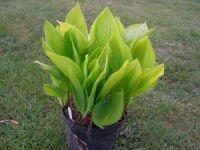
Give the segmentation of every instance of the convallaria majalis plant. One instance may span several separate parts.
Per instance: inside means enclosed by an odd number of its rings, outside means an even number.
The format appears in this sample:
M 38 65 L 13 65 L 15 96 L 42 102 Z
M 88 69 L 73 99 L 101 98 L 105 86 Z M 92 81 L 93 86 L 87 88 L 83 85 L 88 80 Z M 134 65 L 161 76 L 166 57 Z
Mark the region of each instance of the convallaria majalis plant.
M 90 31 L 89 32 L 79 4 L 70 10 L 66 17 L 65 22 L 58 22 L 58 24 L 55 28 L 50 22 L 46 21 L 44 28 L 45 37 L 42 42 L 42 47 L 46 55 L 52 63 L 52 65 L 48 65 L 38 61 L 34 61 L 37 63 L 48 72 L 52 81 L 52 84 L 44 84 L 44 90 L 48 95 L 57 97 L 62 107 L 64 107 L 71 98 L 78 112 L 80 112 L 82 118 L 85 118 L 89 114 L 90 125 L 92 123 L 101 128 L 114 124 L 121 118 L 128 104 L 131 103 L 135 96 L 138 96 L 154 87 L 158 80 L 164 73 L 164 64 L 159 65 L 155 65 L 155 53 L 148 36 L 154 29 L 149 30 L 146 24 L 135 24 L 125 28 L 118 17 L 114 17 L 107 6 L 98 16 L 91 26 Z

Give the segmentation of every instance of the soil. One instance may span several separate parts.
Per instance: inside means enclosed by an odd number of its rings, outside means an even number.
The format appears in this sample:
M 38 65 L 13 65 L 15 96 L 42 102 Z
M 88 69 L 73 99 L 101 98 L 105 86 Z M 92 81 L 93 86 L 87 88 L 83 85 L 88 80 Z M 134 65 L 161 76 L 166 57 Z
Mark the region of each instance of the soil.
M 73 101 L 73 96 L 71 95 L 69 95 L 68 98 L 66 105 L 65 105 L 63 110 L 64 114 L 67 118 L 69 118 L 68 109 L 68 107 L 70 107 L 72 111 L 73 121 L 73 122 L 78 125 L 81 126 L 88 128 L 100 128 L 98 127 L 94 124 L 93 123 L 91 117 L 92 117 L 90 112 L 83 118 L 82 119 L 82 114 L 77 110 Z M 123 115 L 122 118 L 117 122 L 119 122 L 124 119 L 127 113 L 127 110 L 125 110 Z
M 91 113 L 89 113 L 83 118 L 82 119 L 82 114 L 77 110 L 73 101 L 73 98 L 70 94 L 68 97 L 68 100 L 65 107 L 64 106 L 64 111 L 65 117 L 66 115 L 69 119 L 68 108 L 69 107 L 70 107 L 72 111 L 73 121 L 75 123 L 78 125 L 83 126 L 87 128 L 91 127 L 92 125 L 91 117 Z

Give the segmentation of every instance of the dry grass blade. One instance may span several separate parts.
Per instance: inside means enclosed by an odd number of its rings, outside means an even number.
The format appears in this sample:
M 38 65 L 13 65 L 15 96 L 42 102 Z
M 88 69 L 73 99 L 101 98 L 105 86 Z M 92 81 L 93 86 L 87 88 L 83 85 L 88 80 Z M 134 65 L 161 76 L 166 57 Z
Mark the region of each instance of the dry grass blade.
M 2 124 L 9 124 L 7 123 L 18 125 L 20 123 L 14 120 L 1 120 L 0 122 L 0 126 Z

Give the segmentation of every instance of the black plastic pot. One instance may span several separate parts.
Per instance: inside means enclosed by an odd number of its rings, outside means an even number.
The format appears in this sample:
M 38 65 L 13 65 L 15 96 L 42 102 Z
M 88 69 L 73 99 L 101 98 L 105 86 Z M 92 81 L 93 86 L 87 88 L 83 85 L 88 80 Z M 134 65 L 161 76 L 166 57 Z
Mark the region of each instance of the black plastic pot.
M 70 119 L 63 114 L 63 118 L 66 126 L 67 139 L 68 145 L 71 150 L 111 150 L 114 145 L 115 142 L 120 128 L 124 122 L 124 121 L 127 116 L 127 112 L 125 112 L 124 117 L 117 123 L 111 126 L 107 127 L 103 129 L 89 129 L 78 125 L 73 123 Z

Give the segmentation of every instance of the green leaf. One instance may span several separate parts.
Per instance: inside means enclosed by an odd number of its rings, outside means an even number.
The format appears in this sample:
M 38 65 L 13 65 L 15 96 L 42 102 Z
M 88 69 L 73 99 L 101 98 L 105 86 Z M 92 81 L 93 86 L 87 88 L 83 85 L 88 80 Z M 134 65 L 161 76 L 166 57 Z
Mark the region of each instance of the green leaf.
M 129 62 L 127 61 L 129 60 L 125 61 L 122 67 L 117 71 L 111 75 L 109 77 L 106 81 L 98 96 L 97 100 L 101 99 L 105 97 L 109 94 L 111 93 L 109 92 L 113 92 L 114 89 L 118 88 L 118 86 L 124 74 L 126 68 Z
M 100 47 L 94 50 L 93 51 L 88 57 L 88 63 L 91 63 L 93 60 L 98 58 L 101 53 L 102 53 L 103 49 L 104 48 Z
M 126 60 L 132 61 L 132 55 L 130 50 L 126 44 L 124 42 L 118 35 L 114 34 L 111 39 L 109 43 L 109 44 L 111 51 L 112 56 L 111 61 L 112 65 L 111 63 L 111 68 L 113 72 L 114 72 L 119 69 Z
M 122 39 L 125 39 L 126 29 L 125 31 L 124 27 L 121 22 L 119 17 L 115 18 L 115 21 L 119 31 L 120 35 Z
M 80 68 L 75 62 L 70 59 L 66 57 L 57 55 L 48 51 L 46 51 L 46 54 L 54 64 L 65 76 L 69 78 L 70 75 L 68 70 L 72 70 L 72 71 L 78 80 L 82 85 L 83 82 L 83 77 L 84 77 L 82 72 Z
M 82 65 L 83 67 L 82 66 L 83 70 L 82 68 L 84 77 L 85 79 L 88 75 L 88 55 L 86 55 L 85 58 L 85 60 Z
M 66 56 L 66 46 L 61 35 L 50 22 L 46 21 L 45 24 L 44 29 L 45 35 L 46 45 L 48 45 L 48 47 L 52 48 L 51 49 L 52 50 L 57 54 L 59 55 Z M 43 46 L 46 48 L 47 46 Z M 51 50 L 49 49 L 47 49 L 47 50 Z
M 154 67 L 155 65 L 155 53 L 151 43 L 147 36 L 146 36 L 140 40 L 133 46 L 132 51 L 131 49 L 133 59 L 138 59 L 142 68 L 142 69 Z
M 67 43 L 66 52 L 67 50 L 67 56 L 73 60 L 76 61 L 76 57 L 78 56 L 82 63 L 85 57 L 85 50 L 88 46 L 87 40 L 86 39 L 83 35 L 77 28 L 73 27 L 72 27 L 65 33 L 64 38 L 65 43 Z
M 128 41 L 132 39 L 134 38 L 132 37 L 138 36 L 138 38 L 139 38 L 143 37 L 146 32 L 148 31 L 148 27 L 147 27 L 146 23 L 142 24 L 135 24 L 130 26 L 126 28 L 126 41 Z
M 83 88 L 87 89 L 86 90 L 88 95 L 90 95 L 92 88 L 100 73 L 100 66 L 97 60 L 96 63 L 96 64 L 94 68 L 87 78 L 86 77 L 83 84 Z
M 54 53 L 55 53 L 51 48 L 44 40 L 42 37 L 42 48 L 45 52 L 46 50 Z
M 99 46 L 105 46 L 110 39 L 113 34 L 115 33 L 119 35 L 120 34 L 114 18 L 112 14 L 109 9 L 110 8 L 105 8 L 99 15 L 92 25 L 90 32 L 90 36 L 93 41 L 95 41 L 96 40 Z
M 55 67 L 47 65 L 38 61 L 34 61 L 34 63 L 36 63 L 40 65 L 44 70 L 49 71 L 47 72 L 58 79 L 63 79 L 63 76 L 61 74 Z
M 59 25 L 59 31 L 63 38 L 64 36 L 64 35 L 69 29 L 73 27 L 73 26 L 67 23 L 61 22 L 58 21 Z
M 145 36 L 147 36 L 154 31 L 155 28 L 154 28 L 150 30 L 148 30 L 148 28 L 146 24 L 147 23 L 142 24 L 136 24 L 132 25 L 127 28 L 126 29 L 126 33 L 125 40 L 127 44 L 131 49 L 135 43 L 139 40 Z
M 54 85 L 70 93 L 72 92 L 70 82 L 68 78 L 64 77 L 62 80 L 58 79 L 55 77 L 51 75 L 51 77 L 50 75 L 53 85 Z
M 103 48 L 104 47 L 100 47 L 96 49 L 89 55 L 88 60 L 88 67 L 89 65 L 88 70 L 90 72 L 93 70 L 97 60 L 98 60 L 98 62 L 100 65 L 101 71 L 105 68 L 105 64 L 107 56 L 108 56 L 108 59 L 110 59 L 110 49 L 108 45 L 107 45 Z
M 61 89 L 56 86 L 48 84 L 44 84 L 43 89 L 44 87 L 44 91 L 48 94 L 46 95 L 53 96 L 63 98 L 67 93 L 67 92 Z
M 52 96 L 58 97 L 59 99 L 60 104 L 63 106 L 64 106 L 67 99 L 67 92 L 63 90 L 56 86 L 48 84 L 44 84 L 43 88 L 47 95 Z
M 88 35 L 88 32 L 86 23 L 83 15 L 79 4 L 76 5 L 78 6 L 76 6 L 68 12 L 67 17 L 66 15 L 66 19 L 65 23 L 66 22 L 74 26 L 80 30 L 87 39 Z
M 95 124 L 96 125 L 101 128 L 105 127 L 103 126 L 108 126 L 113 124 L 120 120 L 120 119 L 122 116 L 124 108 L 123 95 L 123 91 L 114 93 L 107 98 L 107 100 L 100 100 L 95 106 L 92 112 L 92 119 Z
M 137 87 L 140 82 L 140 81 L 142 74 L 142 70 L 138 60 L 137 59 L 128 64 L 124 74 L 122 83 L 124 84 L 124 94 L 125 100 L 129 100 L 133 95 L 133 93 Z
M 146 69 L 145 69 L 142 74 L 141 80 L 139 84 L 136 89 L 135 88 L 134 95 L 132 96 L 137 96 L 149 90 L 153 87 L 154 87 L 159 77 L 161 77 L 164 73 L 164 64 L 162 64 L 155 67 Z
M 46 54 L 51 60 L 58 69 L 69 79 L 71 86 L 71 90 L 73 94 L 74 100 L 75 105 L 78 110 L 83 116 L 87 113 L 86 110 L 88 110 L 87 107 L 87 103 L 84 92 L 81 86 L 83 82 L 83 74 L 81 70 L 77 64 L 70 59 L 66 57 L 57 55 L 48 51 L 46 51 Z
M 84 116 L 86 115 L 88 110 L 87 106 L 88 106 L 84 92 L 82 87 L 79 81 L 74 73 L 74 72 L 71 67 L 69 70 L 68 68 L 69 75 L 69 79 L 71 83 L 72 90 L 73 96 L 73 100 L 78 111 Z
M 101 70 L 104 70 L 104 69 L 108 62 L 108 64 L 110 64 L 111 54 L 111 50 L 108 44 L 102 49 L 104 50 L 101 50 L 101 52 L 98 57 L 99 58 L 97 58 L 100 65 Z M 109 70 L 106 70 L 106 72 L 107 71 Z M 106 60 L 107 58 L 107 62 Z M 106 68 L 108 69 L 110 68 Z
M 88 46 L 85 50 L 85 55 L 90 54 L 94 52 L 94 50 L 98 48 L 97 42 L 95 41 L 89 41 L 88 44 Z
M 94 84 L 92 88 L 92 90 L 88 100 L 88 108 L 93 109 L 91 108 L 95 106 L 93 105 L 96 98 L 95 95 L 99 94 L 97 92 L 96 94 L 97 88 L 99 84 L 105 77 L 108 64 L 108 59 L 106 56 L 106 63 L 104 64 L 106 64 L 104 69 L 100 75 L 99 75 Z
M 82 62 L 81 61 L 78 53 L 75 47 L 73 41 L 72 43 L 72 47 L 73 51 L 74 59 L 77 65 L 81 66 Z
M 147 36 L 153 32 L 156 28 L 153 28 L 149 30 L 143 35 L 146 36 Z
M 66 91 L 71 92 L 70 83 L 69 85 L 69 80 L 56 68 L 52 66 L 47 65 L 38 61 L 33 62 L 38 64 L 51 75 L 51 77 L 53 84 L 54 85 Z

